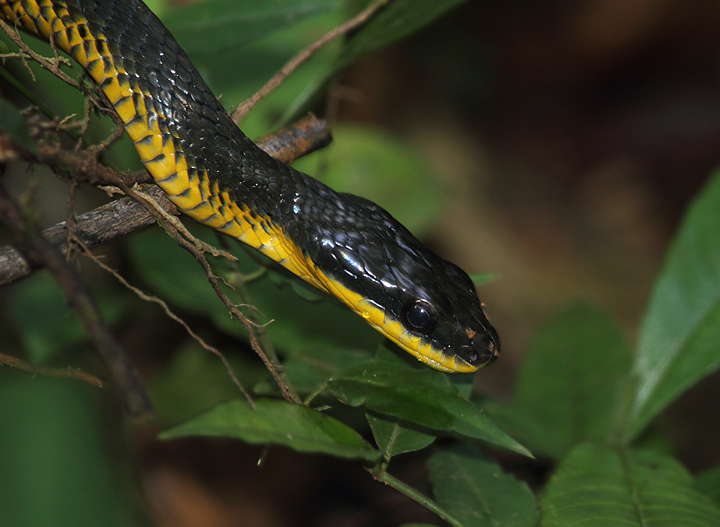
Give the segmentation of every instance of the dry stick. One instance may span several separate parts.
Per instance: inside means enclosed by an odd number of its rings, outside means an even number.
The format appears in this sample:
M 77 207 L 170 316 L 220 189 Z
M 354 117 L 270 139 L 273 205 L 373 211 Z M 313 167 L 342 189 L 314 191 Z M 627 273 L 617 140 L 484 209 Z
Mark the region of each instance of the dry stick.
M 123 198 L 97 208 L 76 218 L 76 226 L 77 236 L 91 249 L 155 223 L 154 219 L 141 205 L 136 203 L 129 198 Z M 0 286 L 10 283 L 31 273 L 42 266 L 42 262 L 34 261 L 13 246 L 0 247 Z M 43 236 L 53 245 L 64 254 L 68 251 L 66 221 L 43 231 Z M 159 187 L 153 187 L 147 192 L 161 203 L 164 208 L 179 213 Z
M 44 377 L 53 377 L 61 379 L 71 377 L 103 389 L 107 383 L 98 377 L 74 368 L 51 368 L 30 363 L 0 352 L 0 365 L 4 365 L 36 375 L 41 375 Z
M 25 44 L 17 29 L 13 29 L 4 21 L 0 18 L 0 27 L 6 32 L 9 37 L 20 49 L 20 55 L 28 68 L 34 81 L 36 77 L 25 60 L 25 55 L 29 56 L 43 68 L 49 71 L 68 84 L 76 88 L 87 97 L 92 100 L 93 104 L 100 108 L 104 106 L 96 96 L 88 90 L 79 82 L 71 78 L 60 69 L 60 64 L 65 64 L 70 66 L 70 62 L 66 59 L 60 56 L 55 45 L 54 39 L 51 35 L 49 41 L 55 57 L 54 59 L 48 59 L 40 55 Z M 12 56 L 13 54 L 5 56 Z
M 119 390 L 128 414 L 134 418 L 146 418 L 154 413 L 151 403 L 132 365 L 106 325 L 94 301 L 86 289 L 79 275 L 53 246 L 45 240 L 33 226 L 29 224 L 20 208 L 0 185 L 0 218 L 11 228 L 19 242 L 37 260 L 43 262 L 63 290 L 68 301 L 75 310 L 82 326 L 101 356 Z
M 44 68 L 61 78 L 65 81 L 79 89 L 74 80 L 63 73 L 55 63 L 50 59 L 43 57 L 35 52 L 25 44 L 19 34 L 17 28 L 11 28 L 4 20 L 0 19 L 0 26 L 14 43 L 20 48 L 20 53 L 16 54 L 13 53 L 2 55 L 2 57 L 14 57 L 19 56 L 23 61 L 25 65 L 28 69 L 33 80 L 36 80 L 34 73 L 26 61 L 26 56 L 29 56 Z M 58 59 L 62 61 L 69 66 L 70 64 L 68 60 L 58 56 Z
M 58 369 L 31 364 L 14 357 L 0 353 L 0 365 L 6 365 L 36 375 L 59 378 L 66 378 L 71 377 L 101 388 L 105 386 L 106 382 L 99 378 L 90 374 L 84 372 L 78 369 L 68 368 L 64 368 Z
M 258 102 L 281 84 L 285 79 L 293 71 L 327 43 L 357 27 L 367 20 L 381 7 L 391 0 L 379 0 L 351 19 L 332 30 L 300 52 L 289 61 L 263 86 L 250 97 L 238 105 L 231 115 L 233 121 L 237 124 L 242 120 L 250 109 Z
M 289 164 L 301 157 L 327 146 L 331 143 L 332 139 L 326 120 L 318 119 L 314 114 L 311 113 L 287 127 L 255 140 L 257 146 L 282 163 Z
M 175 216 L 165 211 L 150 195 L 145 193 L 135 188 L 134 192 L 151 204 L 156 211 L 185 239 L 191 242 L 197 248 L 204 253 L 208 253 L 217 258 L 221 257 L 233 261 L 238 260 L 235 256 L 228 252 L 217 248 L 193 236 L 181 221 Z

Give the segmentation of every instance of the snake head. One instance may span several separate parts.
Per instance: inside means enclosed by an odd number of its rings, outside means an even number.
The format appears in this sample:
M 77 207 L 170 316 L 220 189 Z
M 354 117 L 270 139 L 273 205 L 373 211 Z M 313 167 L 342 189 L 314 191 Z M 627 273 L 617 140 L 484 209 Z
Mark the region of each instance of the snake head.
M 495 361 L 500 353 L 500 339 L 486 317 L 469 276 L 457 266 L 443 259 L 427 248 L 385 210 L 370 201 L 342 193 L 326 218 L 321 210 L 316 214 L 310 238 L 308 261 L 313 264 L 317 280 L 329 292 L 351 307 L 376 329 L 419 360 L 438 370 L 449 372 L 472 372 Z
M 499 355 L 500 349 L 499 337 L 485 315 L 470 278 L 458 267 L 430 253 L 416 273 L 426 274 L 423 269 L 432 255 L 432 264 L 427 267 L 433 270 L 432 277 L 428 276 L 414 287 L 405 287 L 404 301 L 399 319 L 404 329 L 420 338 L 418 348 L 410 351 L 420 354 L 419 359 L 439 369 L 456 372 L 472 372 L 495 361 Z
M 393 259 L 395 263 L 391 272 L 397 286 L 394 302 L 388 302 L 390 317 L 401 324 L 403 332 L 397 340 L 399 345 L 422 361 L 436 369 L 451 372 L 472 372 L 495 361 L 500 353 L 500 340 L 495 330 L 486 317 L 469 276 L 457 266 L 444 260 L 418 243 L 415 247 L 402 246 Z

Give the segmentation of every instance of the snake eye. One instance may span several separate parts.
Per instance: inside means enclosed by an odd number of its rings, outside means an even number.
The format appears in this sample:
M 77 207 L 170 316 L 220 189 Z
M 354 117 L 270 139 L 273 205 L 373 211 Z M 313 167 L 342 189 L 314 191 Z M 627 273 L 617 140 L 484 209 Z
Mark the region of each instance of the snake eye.
M 437 317 L 434 309 L 431 304 L 424 300 L 416 300 L 405 305 L 402 311 L 402 323 L 408 330 L 414 333 L 426 335 L 432 332 L 435 328 L 437 324 Z

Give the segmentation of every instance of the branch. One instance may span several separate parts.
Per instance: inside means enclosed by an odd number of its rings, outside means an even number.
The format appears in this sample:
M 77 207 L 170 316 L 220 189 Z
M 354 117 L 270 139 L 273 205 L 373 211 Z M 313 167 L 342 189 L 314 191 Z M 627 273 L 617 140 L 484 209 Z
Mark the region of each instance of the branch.
M 58 369 L 31 364 L 14 357 L 0 353 L 0 365 L 6 365 L 36 375 L 40 375 L 48 377 L 63 378 L 72 377 L 97 387 L 104 387 L 106 384 L 102 379 L 74 368 L 64 368 Z

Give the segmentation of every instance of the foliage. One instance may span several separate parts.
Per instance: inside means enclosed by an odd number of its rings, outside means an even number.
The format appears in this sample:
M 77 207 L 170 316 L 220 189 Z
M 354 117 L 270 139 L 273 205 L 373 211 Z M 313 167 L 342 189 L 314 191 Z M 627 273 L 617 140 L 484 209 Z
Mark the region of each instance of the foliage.
M 711 526 L 720 524 L 718 468 L 696 479 L 668 454 L 644 448 L 638 439 L 659 413 L 720 364 L 720 176 L 718 172 L 692 205 L 671 247 L 641 325 L 635 353 L 622 328 L 607 313 L 589 306 L 573 306 L 550 319 L 533 340 L 517 373 L 515 399 L 509 405 L 470 394 L 471 381 L 427 369 L 382 343 L 381 337 L 345 309 L 232 246 L 239 262 L 215 261 L 215 272 L 231 283 L 242 282 L 248 293 L 227 292 L 236 304 L 252 304 L 263 322 L 275 321 L 259 330 L 282 358 L 286 378 L 305 400 L 305 406 L 283 402 L 269 374 L 247 355 L 232 354 L 230 362 L 243 383 L 254 387 L 255 412 L 234 386 L 221 363 L 194 343 L 183 342 L 149 386 L 168 440 L 186 436 L 214 436 L 352 459 L 380 480 L 389 483 L 454 525 L 474 526 L 673 525 Z M 120 526 L 133 521 L 127 508 L 112 500 L 114 467 L 105 452 L 92 396 L 54 380 L 30 379 L 18 372 L 2 371 L 0 419 L 14 433 L 0 434 L 0 507 L 6 524 L 41 525 L 48 520 L 21 515 L 32 492 L 53 497 L 45 508 L 75 524 L 100 524 L 95 511 L 75 506 L 72 499 L 84 494 Z M 216 92 L 229 107 L 246 97 L 308 41 L 350 17 L 357 2 L 336 0 L 241 2 L 218 0 L 169 11 L 156 7 Z M 260 105 L 244 126 L 253 136 L 271 129 L 317 98 L 343 66 L 430 23 L 458 1 L 411 2 L 397 0 L 365 28 L 328 47 Z M 248 338 L 210 289 L 198 265 L 157 229 L 133 236 L 124 252 L 134 275 L 183 314 L 210 322 L 219 341 Z M 341 131 L 349 137 L 325 179 L 337 186 L 343 185 L 336 173 L 354 170 L 390 187 L 405 185 L 409 177 L 423 178 L 410 197 L 394 196 L 386 206 L 415 232 L 422 231 L 440 208 L 433 176 L 419 160 L 423 154 L 396 140 L 377 140 L 378 130 L 353 127 Z M 25 352 L 37 363 L 55 364 L 82 344 L 82 336 L 58 294 L 41 275 L 11 289 L 9 308 L 13 336 L 3 353 Z M 543 457 L 558 464 L 545 487 L 535 493 L 490 456 L 503 450 L 503 457 Z M 413 452 L 425 457 L 434 500 L 395 482 L 388 472 L 392 458 Z M 150 311 L 120 291 L 98 291 L 106 316 L 116 322 Z M 24 145 L 29 140 L 18 113 L 1 99 L 2 131 Z M 125 167 L 128 149 L 126 140 L 109 159 Z M 95 468 L 95 474 L 51 463 L 60 459 Z M 193 233 L 217 244 L 216 234 L 193 225 Z M 40 83 L 31 88 L 42 95 L 53 80 L 40 74 Z M 63 473 L 66 484 L 35 485 Z M 66 409 L 67 427 L 58 427 L 54 418 Z M 105 124 L 96 121 L 94 133 L 101 138 Z M 20 431 L 35 439 L 23 445 Z M 72 430 L 83 442 L 63 436 Z M 10 486 L 10 476 L 26 478 Z M 53 486 L 63 487 L 64 494 L 53 494 Z M 243 68 L 227 68 L 227 60 Z

